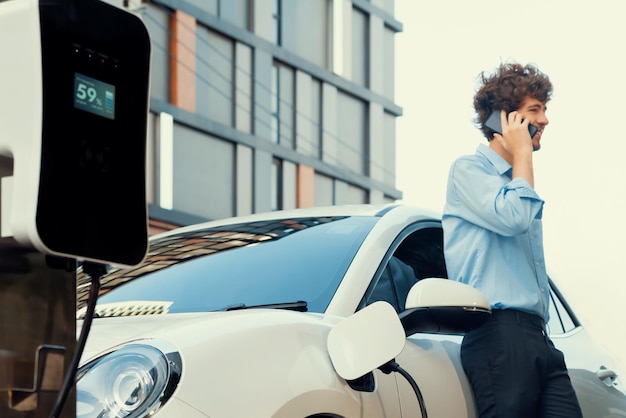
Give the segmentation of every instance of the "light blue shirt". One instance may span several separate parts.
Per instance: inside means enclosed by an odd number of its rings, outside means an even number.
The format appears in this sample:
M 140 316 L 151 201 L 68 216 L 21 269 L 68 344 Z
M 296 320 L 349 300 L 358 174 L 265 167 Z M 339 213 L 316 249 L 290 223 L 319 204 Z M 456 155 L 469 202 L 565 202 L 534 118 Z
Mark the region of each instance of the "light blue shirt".
M 461 157 L 454 162 L 449 173 L 446 202 L 442 219 L 444 234 L 444 252 L 449 278 L 468 284 L 478 289 L 485 295 L 493 309 L 516 309 L 536 314 L 548 321 L 549 286 L 544 257 L 541 219 L 544 202 L 524 178 L 511 179 L 512 166 L 485 144 L 481 144 L 474 155 Z

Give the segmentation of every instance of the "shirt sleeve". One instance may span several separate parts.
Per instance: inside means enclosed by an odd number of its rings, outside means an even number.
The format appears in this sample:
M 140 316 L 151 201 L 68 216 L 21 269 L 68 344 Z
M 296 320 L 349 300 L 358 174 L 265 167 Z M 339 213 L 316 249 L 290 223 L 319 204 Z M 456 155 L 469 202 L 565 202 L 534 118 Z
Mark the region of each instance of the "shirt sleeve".
M 534 219 L 541 219 L 544 202 L 526 180 L 521 178 L 511 179 L 470 158 L 461 158 L 454 163 L 450 171 L 447 201 L 449 215 L 457 216 L 503 236 L 513 236 L 525 233 L 530 227 Z

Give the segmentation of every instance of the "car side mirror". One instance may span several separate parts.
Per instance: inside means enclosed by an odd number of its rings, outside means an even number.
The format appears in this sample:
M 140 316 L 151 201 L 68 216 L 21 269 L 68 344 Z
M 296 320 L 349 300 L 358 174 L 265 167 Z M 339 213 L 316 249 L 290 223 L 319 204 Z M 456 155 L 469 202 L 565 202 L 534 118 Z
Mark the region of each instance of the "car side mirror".
M 418 332 L 433 333 L 462 334 L 481 325 L 491 314 L 490 304 L 481 292 L 465 284 L 451 280 L 436 278 L 427 278 L 419 281 L 410 290 L 406 300 L 405 309 L 399 316 L 404 329 L 407 336 Z
M 333 366 L 338 374 L 345 380 L 354 380 L 376 369 L 394 359 L 403 350 L 406 339 L 402 325 L 394 308 L 387 302 L 379 301 L 367 306 L 339 323 L 330 331 L 327 340 L 327 347 Z

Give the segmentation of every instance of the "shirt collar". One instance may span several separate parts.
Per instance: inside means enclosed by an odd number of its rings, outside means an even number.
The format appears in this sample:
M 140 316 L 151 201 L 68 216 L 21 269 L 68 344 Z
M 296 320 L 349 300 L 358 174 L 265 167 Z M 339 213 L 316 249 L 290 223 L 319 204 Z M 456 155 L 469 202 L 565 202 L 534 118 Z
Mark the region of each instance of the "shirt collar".
M 501 176 L 506 173 L 513 168 L 505 159 L 492 149 L 488 146 L 484 144 L 480 144 L 476 152 L 484 156 L 487 160 L 491 162 Z

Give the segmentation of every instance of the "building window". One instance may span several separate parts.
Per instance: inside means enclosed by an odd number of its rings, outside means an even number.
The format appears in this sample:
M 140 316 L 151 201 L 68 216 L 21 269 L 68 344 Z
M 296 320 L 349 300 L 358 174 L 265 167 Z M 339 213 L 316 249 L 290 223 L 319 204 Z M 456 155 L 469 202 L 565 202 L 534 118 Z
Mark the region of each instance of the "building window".
M 279 124 L 280 120 L 279 115 L 279 72 L 278 67 L 275 63 L 272 68 L 271 81 L 271 138 L 272 142 L 277 143 L 279 142 L 279 137 L 280 133 L 279 128 Z
M 396 167 L 396 141 L 385 141 L 384 149 L 383 163 L 382 167 L 384 171 L 383 180 L 387 185 L 395 185 L 396 177 L 395 179 Z M 386 138 L 396 138 L 396 116 L 388 112 L 384 112 L 383 118 L 384 128 L 384 137 L 378 140 L 383 140 Z
M 235 159 L 236 152 L 234 143 L 220 139 L 181 125 L 175 124 L 173 135 L 174 139 L 173 150 L 173 209 L 179 211 L 209 219 L 220 219 L 235 215 L 236 166 Z
M 312 155 L 317 158 L 321 159 L 323 154 L 323 120 L 322 97 L 322 82 L 313 78 L 311 88 L 311 129 L 312 127 L 311 135 Z
M 298 72 L 296 102 L 297 109 L 296 121 L 297 131 L 296 146 L 299 153 L 322 160 L 323 110 L 322 107 L 322 81 Z
M 196 112 L 210 119 L 228 126 L 234 126 L 234 41 L 214 31 L 202 26 L 197 26 L 197 49 Z
M 314 178 L 314 206 L 330 206 L 335 204 L 334 195 L 335 195 L 334 186 L 334 180 L 330 177 L 316 172 Z
M 335 193 L 334 200 L 336 205 L 355 204 L 363 204 L 368 203 L 368 191 L 357 186 L 344 182 L 340 180 L 335 180 Z
M 252 48 L 242 43 L 236 43 L 235 48 L 235 125 L 236 129 L 246 133 L 252 133 L 252 113 L 253 99 L 252 76 Z
M 337 112 L 341 118 L 338 124 L 337 151 L 337 163 L 358 174 L 368 175 L 367 165 L 368 161 L 368 137 L 367 120 L 368 108 L 367 103 L 355 97 L 343 92 L 338 92 L 338 107 Z
M 352 14 L 352 38 L 351 77 L 354 82 L 365 87 L 369 86 L 369 25 L 369 19 L 368 15 L 354 8 Z
M 275 61 L 272 70 L 271 129 L 271 139 L 274 142 L 292 149 L 295 147 L 295 72 L 292 68 Z
M 385 26 L 384 31 L 384 63 L 383 67 L 384 75 L 384 79 L 383 92 L 385 97 L 391 100 L 395 100 L 395 32 Z
M 170 14 L 165 9 L 157 7 L 148 2 L 144 11 L 141 17 L 149 33 L 151 42 L 151 68 L 159 71 L 150 71 L 150 93 L 152 97 L 166 102 L 170 100 L 169 87 L 170 33 Z
M 219 6 L 219 0 L 185 0 L 190 4 L 194 6 L 215 16 L 219 15 L 218 14 Z
M 330 15 L 331 5 L 330 0 L 282 0 L 281 9 L 281 15 L 285 17 L 281 22 L 281 45 L 287 50 L 294 53 L 323 68 L 329 68 L 328 59 L 329 39 L 332 34 L 330 30 Z
M 229 0 L 227 1 L 221 1 L 219 13 L 221 19 L 228 21 L 245 30 L 249 30 L 250 26 L 250 0 Z
M 317 206 L 343 205 L 348 204 L 361 204 L 368 203 L 368 191 L 360 187 L 353 185 L 341 180 L 324 175 L 319 173 L 315 173 L 314 182 L 314 205 Z

